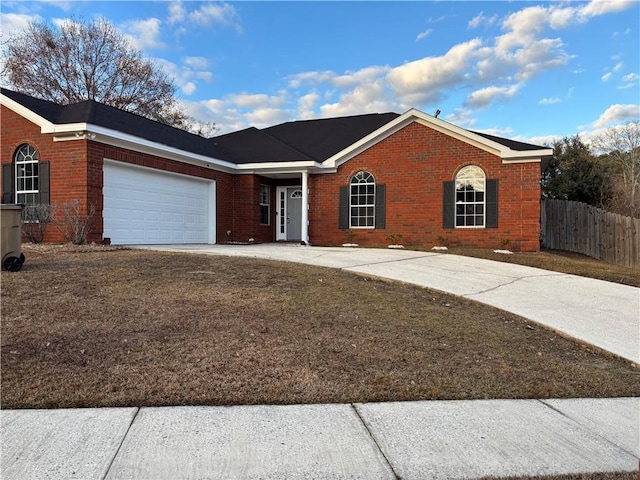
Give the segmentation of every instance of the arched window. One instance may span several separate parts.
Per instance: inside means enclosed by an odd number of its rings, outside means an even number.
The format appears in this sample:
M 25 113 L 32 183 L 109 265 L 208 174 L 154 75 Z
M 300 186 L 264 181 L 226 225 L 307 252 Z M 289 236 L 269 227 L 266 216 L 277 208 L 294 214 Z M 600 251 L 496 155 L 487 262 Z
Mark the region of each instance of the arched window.
M 38 153 L 34 147 L 28 144 L 24 144 L 19 147 L 14 156 L 15 170 L 15 185 L 16 203 L 21 204 L 35 204 L 39 203 L 40 178 L 39 173 L 39 158 Z
M 375 209 L 376 187 L 374 178 L 371 173 L 365 171 L 361 171 L 352 176 L 350 183 L 350 217 L 349 225 L 353 228 L 375 228 L 375 219 L 376 213 Z
M 479 166 L 470 165 L 461 169 L 456 176 L 455 181 L 455 227 L 485 227 L 486 200 L 486 177 L 483 170 Z

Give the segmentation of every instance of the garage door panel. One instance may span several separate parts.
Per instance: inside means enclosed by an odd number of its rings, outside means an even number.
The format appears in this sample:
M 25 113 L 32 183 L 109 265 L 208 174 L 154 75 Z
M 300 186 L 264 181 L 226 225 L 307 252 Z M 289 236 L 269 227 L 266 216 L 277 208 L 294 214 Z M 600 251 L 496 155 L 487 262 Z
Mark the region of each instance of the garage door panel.
M 191 177 L 162 172 L 155 170 L 131 166 L 111 161 L 105 161 L 103 194 L 104 198 L 104 237 L 110 237 L 113 244 L 207 243 L 209 239 L 209 220 L 213 221 L 214 210 L 210 203 L 209 189 L 211 182 Z

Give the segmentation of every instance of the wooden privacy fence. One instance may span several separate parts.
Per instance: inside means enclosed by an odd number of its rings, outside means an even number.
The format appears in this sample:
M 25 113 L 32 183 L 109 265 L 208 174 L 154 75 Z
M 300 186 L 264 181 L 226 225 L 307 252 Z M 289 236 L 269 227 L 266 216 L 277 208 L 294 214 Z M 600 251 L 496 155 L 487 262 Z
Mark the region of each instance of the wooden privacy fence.
M 640 219 L 614 214 L 583 203 L 556 199 L 544 199 L 541 205 L 541 243 L 544 248 L 569 251 L 584 254 L 606 262 L 640 269 Z

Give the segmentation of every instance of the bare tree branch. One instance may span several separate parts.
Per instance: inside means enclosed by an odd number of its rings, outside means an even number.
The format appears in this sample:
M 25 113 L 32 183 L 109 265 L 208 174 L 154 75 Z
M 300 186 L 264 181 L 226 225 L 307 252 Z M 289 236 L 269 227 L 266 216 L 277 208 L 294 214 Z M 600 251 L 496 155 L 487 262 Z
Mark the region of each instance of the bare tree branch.
M 143 57 L 107 20 L 101 19 L 85 23 L 68 20 L 55 27 L 42 23 L 32 23 L 24 33 L 9 39 L 6 46 L 7 56 L 4 73 L 14 90 L 64 105 L 89 100 L 93 100 L 170 125 L 189 130 L 197 130 L 196 122 L 181 109 L 175 97 L 176 87 L 163 71 L 151 60 Z

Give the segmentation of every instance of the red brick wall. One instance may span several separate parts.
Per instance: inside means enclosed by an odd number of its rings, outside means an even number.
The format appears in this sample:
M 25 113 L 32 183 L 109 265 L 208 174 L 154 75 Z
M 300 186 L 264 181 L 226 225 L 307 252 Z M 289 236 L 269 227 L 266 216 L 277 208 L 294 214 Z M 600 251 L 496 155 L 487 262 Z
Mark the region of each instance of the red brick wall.
M 12 164 L 14 154 L 19 146 L 27 142 L 37 149 L 41 161 L 48 161 L 50 165 L 50 203 L 61 205 L 65 202 L 77 199 L 80 203 L 81 211 L 86 213 L 87 197 L 87 190 L 86 141 L 82 140 L 59 142 L 53 142 L 53 135 L 41 135 L 40 127 L 30 122 L 6 107 L 2 106 L 0 113 L 1 124 L 0 159 L 1 164 Z M 45 239 L 48 242 L 64 242 L 64 237 L 53 225 L 49 225 Z M 97 239 L 95 234 L 91 240 Z
M 52 205 L 59 205 L 72 200 L 79 200 L 82 213 L 85 213 L 88 205 L 93 205 L 96 210 L 95 220 L 88 241 L 102 242 L 103 226 L 102 216 L 103 204 L 103 158 L 209 179 L 216 180 L 217 240 L 222 241 L 227 237 L 226 232 L 233 229 L 233 220 L 234 175 L 115 147 L 108 146 L 94 141 L 78 140 L 54 142 L 52 135 L 42 135 L 38 126 L 25 119 L 2 105 L 1 122 L 0 160 L 2 164 L 12 163 L 15 151 L 22 143 L 28 143 L 37 148 L 41 161 L 50 161 L 50 201 Z M 48 242 L 63 242 L 65 237 L 51 224 L 44 240 Z
M 315 245 L 337 245 L 347 242 L 349 231 L 355 234 L 353 241 L 358 244 L 384 246 L 389 244 L 388 236 L 401 235 L 404 246 L 430 247 L 439 244 L 438 237 L 445 237 L 451 245 L 461 245 L 500 249 L 503 239 L 509 239 L 509 249 L 521 251 L 539 251 L 540 164 L 536 163 L 504 164 L 498 157 L 418 123 L 414 122 L 340 166 L 335 174 L 314 175 L 310 176 L 310 242 Z M 484 169 L 487 179 L 499 179 L 499 193 L 498 228 L 474 229 L 443 229 L 443 182 L 453 180 L 459 169 L 472 163 Z M 386 229 L 358 229 L 342 230 L 338 228 L 339 210 L 339 187 L 348 184 L 351 176 L 362 169 L 373 174 L 377 183 L 386 185 Z
M 275 221 L 275 185 L 271 179 L 257 175 L 249 174 L 235 175 L 234 184 L 233 212 L 234 217 L 231 235 L 227 237 L 228 241 L 237 242 L 246 242 L 252 239 L 257 242 L 261 243 L 274 241 Z M 269 225 L 260 225 L 260 185 L 270 185 L 270 220 Z M 220 237 L 219 242 L 224 244 L 226 238 Z

